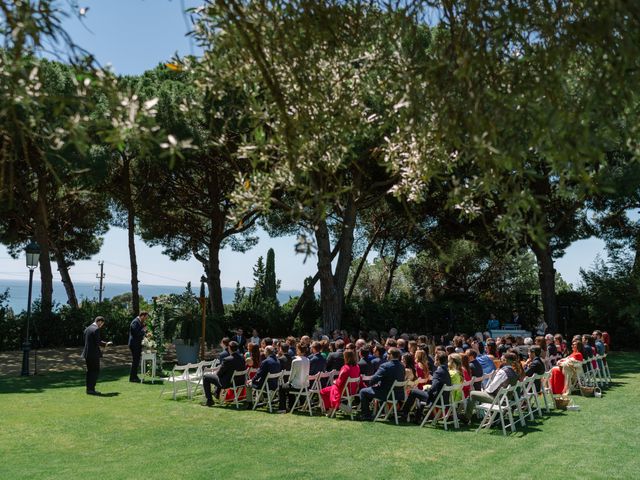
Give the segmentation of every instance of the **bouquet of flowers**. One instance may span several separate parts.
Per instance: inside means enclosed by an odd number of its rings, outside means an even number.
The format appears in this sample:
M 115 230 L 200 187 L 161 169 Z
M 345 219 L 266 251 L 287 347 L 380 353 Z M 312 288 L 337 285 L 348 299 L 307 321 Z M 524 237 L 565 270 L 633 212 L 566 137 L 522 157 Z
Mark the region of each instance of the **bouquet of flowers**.
M 142 341 L 142 345 L 145 350 L 153 350 L 157 347 L 157 343 L 154 339 L 152 331 L 148 331 Z

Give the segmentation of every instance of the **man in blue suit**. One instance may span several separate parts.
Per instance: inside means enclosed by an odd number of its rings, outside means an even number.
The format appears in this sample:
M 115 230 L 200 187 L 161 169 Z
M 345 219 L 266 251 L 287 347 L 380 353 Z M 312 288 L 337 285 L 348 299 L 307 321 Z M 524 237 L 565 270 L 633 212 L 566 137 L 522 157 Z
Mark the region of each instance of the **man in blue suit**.
M 320 341 L 314 341 L 311 346 L 312 351 L 312 355 L 309 356 L 310 366 L 309 371 L 309 375 L 316 375 L 317 373 L 324 372 L 326 367 L 326 360 L 321 353 L 322 347 Z
M 389 360 L 380 366 L 370 381 L 370 387 L 365 388 L 360 391 L 361 409 L 361 419 L 365 421 L 373 420 L 370 408 L 371 401 L 375 398 L 382 401 L 386 400 L 388 394 L 392 386 L 395 381 L 404 381 L 405 372 L 404 367 L 400 361 L 401 354 L 399 349 L 392 347 L 387 352 Z M 404 400 L 404 392 L 401 387 L 395 393 L 397 400 Z
M 436 399 L 438 395 L 444 386 L 451 386 L 451 378 L 447 367 L 448 359 L 447 352 L 441 351 L 436 354 L 436 364 L 437 368 L 433 374 L 432 379 L 431 387 L 426 391 L 419 388 L 414 388 L 410 393 L 408 398 L 403 407 L 402 413 L 402 417 L 405 421 L 412 407 L 417 400 L 424 401 L 427 405 L 431 405 Z M 416 415 L 416 420 L 421 420 L 421 409 L 418 407 L 418 415 Z M 444 400 L 448 404 L 448 391 L 443 394 L 445 396 Z
M 84 332 L 84 348 L 81 355 L 85 359 L 87 368 L 86 377 L 86 393 L 90 395 L 101 395 L 95 389 L 100 369 L 100 359 L 102 355 L 101 347 L 107 346 L 112 344 L 112 342 L 105 342 L 101 340 L 100 334 L 99 330 L 104 326 L 105 320 L 103 316 L 98 316 L 91 325 L 86 328 Z
M 260 365 L 259 370 L 250 382 L 250 386 L 254 389 L 260 389 L 265 381 L 268 374 L 278 373 L 281 372 L 281 365 L 275 354 L 274 346 L 266 346 L 264 350 L 266 358 Z M 278 384 L 278 379 L 271 379 L 269 382 L 269 387 L 271 391 L 277 390 Z
M 143 311 L 135 318 L 134 318 L 130 325 L 130 331 L 128 343 L 132 356 L 132 362 L 130 370 L 130 375 L 129 382 L 139 383 L 142 381 L 138 376 L 138 371 L 140 367 L 140 362 L 142 350 L 142 341 L 145 337 L 146 331 L 145 323 L 149 315 L 147 311 Z

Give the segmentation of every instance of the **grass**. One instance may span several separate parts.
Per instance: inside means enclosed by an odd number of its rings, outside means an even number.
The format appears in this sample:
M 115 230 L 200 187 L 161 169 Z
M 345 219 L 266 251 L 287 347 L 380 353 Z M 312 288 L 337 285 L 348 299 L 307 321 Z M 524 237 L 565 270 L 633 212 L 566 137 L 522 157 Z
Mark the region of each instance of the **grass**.
M 514 435 L 503 437 L 499 431 L 476 433 L 468 428 L 457 431 L 402 425 L 364 423 L 294 414 L 281 415 L 227 408 L 204 408 L 194 401 L 172 401 L 169 395 L 159 399 L 160 385 L 130 384 L 125 369 L 103 369 L 97 388 L 110 396 L 94 397 L 85 395 L 83 372 L 56 373 L 34 378 L 0 378 L 0 479 L 102 478 L 223 479 L 390 478 L 410 479 L 439 478 L 581 478 L 638 478 L 640 471 L 640 353 L 618 353 L 610 357 L 615 384 L 605 392 L 602 399 L 575 397 L 581 412 L 554 412 Z

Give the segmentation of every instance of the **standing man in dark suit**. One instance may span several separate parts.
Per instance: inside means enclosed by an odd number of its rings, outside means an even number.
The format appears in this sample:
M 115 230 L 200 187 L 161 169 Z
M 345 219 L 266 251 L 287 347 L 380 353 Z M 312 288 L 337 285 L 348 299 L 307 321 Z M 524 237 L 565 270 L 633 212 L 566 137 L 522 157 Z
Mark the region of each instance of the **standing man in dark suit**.
M 244 354 L 246 350 L 246 339 L 243 335 L 243 329 L 241 328 L 237 328 L 236 333 L 236 334 L 231 340 L 236 342 L 238 345 L 238 351 L 242 354 Z
M 382 401 L 386 400 L 387 396 L 395 381 L 404 381 L 405 373 L 404 367 L 400 361 L 401 354 L 399 349 L 392 347 L 387 352 L 389 360 L 381 365 L 369 382 L 371 386 L 360 390 L 361 410 L 361 419 L 365 421 L 373 420 L 370 408 L 371 401 L 375 398 Z M 395 392 L 396 399 L 400 400 L 404 400 L 404 392 L 402 388 Z
M 417 400 L 426 402 L 427 405 L 431 405 L 436 399 L 444 386 L 451 386 L 451 378 L 447 367 L 448 361 L 448 356 L 445 351 L 437 352 L 435 362 L 437 367 L 433 373 L 431 387 L 426 391 L 419 388 L 413 388 L 403 407 L 402 414 L 402 418 L 406 420 L 412 407 Z M 421 420 L 421 409 L 417 408 L 418 414 L 415 421 Z M 447 392 L 443 393 L 445 404 L 449 401 Z
M 101 340 L 99 330 L 104 326 L 105 320 L 103 316 L 98 316 L 91 325 L 84 330 L 84 348 L 81 355 L 85 359 L 87 368 L 86 377 L 86 393 L 90 395 L 101 395 L 95 389 L 100 369 L 100 359 L 102 356 L 101 347 L 112 345 L 112 342 L 105 342 Z
M 234 374 L 238 371 L 244 371 L 246 367 L 244 356 L 238 351 L 239 347 L 238 343 L 230 340 L 228 348 L 231 354 L 224 358 L 219 369 L 216 373 L 205 373 L 203 376 L 203 386 L 206 398 L 206 406 L 213 406 L 213 399 L 211 389 L 212 383 L 215 387 L 214 395 L 219 400 L 221 390 L 232 386 L 232 381 Z M 236 380 L 238 386 L 241 384 Z M 244 384 L 244 378 L 241 383 Z
M 129 382 L 141 383 L 141 380 L 138 376 L 138 371 L 140 367 L 140 362 L 142 350 L 142 343 L 147 331 L 145 323 L 149 315 L 147 311 L 143 311 L 130 323 L 130 329 L 128 343 L 132 356 L 132 362 L 130 370 L 130 375 Z
M 329 354 L 327 358 L 326 369 L 328 371 L 334 370 L 339 371 L 344 365 L 344 340 L 340 339 L 335 341 L 336 351 Z

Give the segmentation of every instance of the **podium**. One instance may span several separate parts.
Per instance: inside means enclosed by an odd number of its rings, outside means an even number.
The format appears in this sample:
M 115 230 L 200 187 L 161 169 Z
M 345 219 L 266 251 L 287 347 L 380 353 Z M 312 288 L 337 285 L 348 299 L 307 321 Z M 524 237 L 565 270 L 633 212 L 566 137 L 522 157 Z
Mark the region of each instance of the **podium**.
M 157 358 L 155 352 L 143 352 L 141 356 L 141 374 L 144 379 L 146 372 L 147 362 L 150 361 L 151 363 L 151 380 L 153 384 L 155 380 L 156 371 L 157 367 Z

